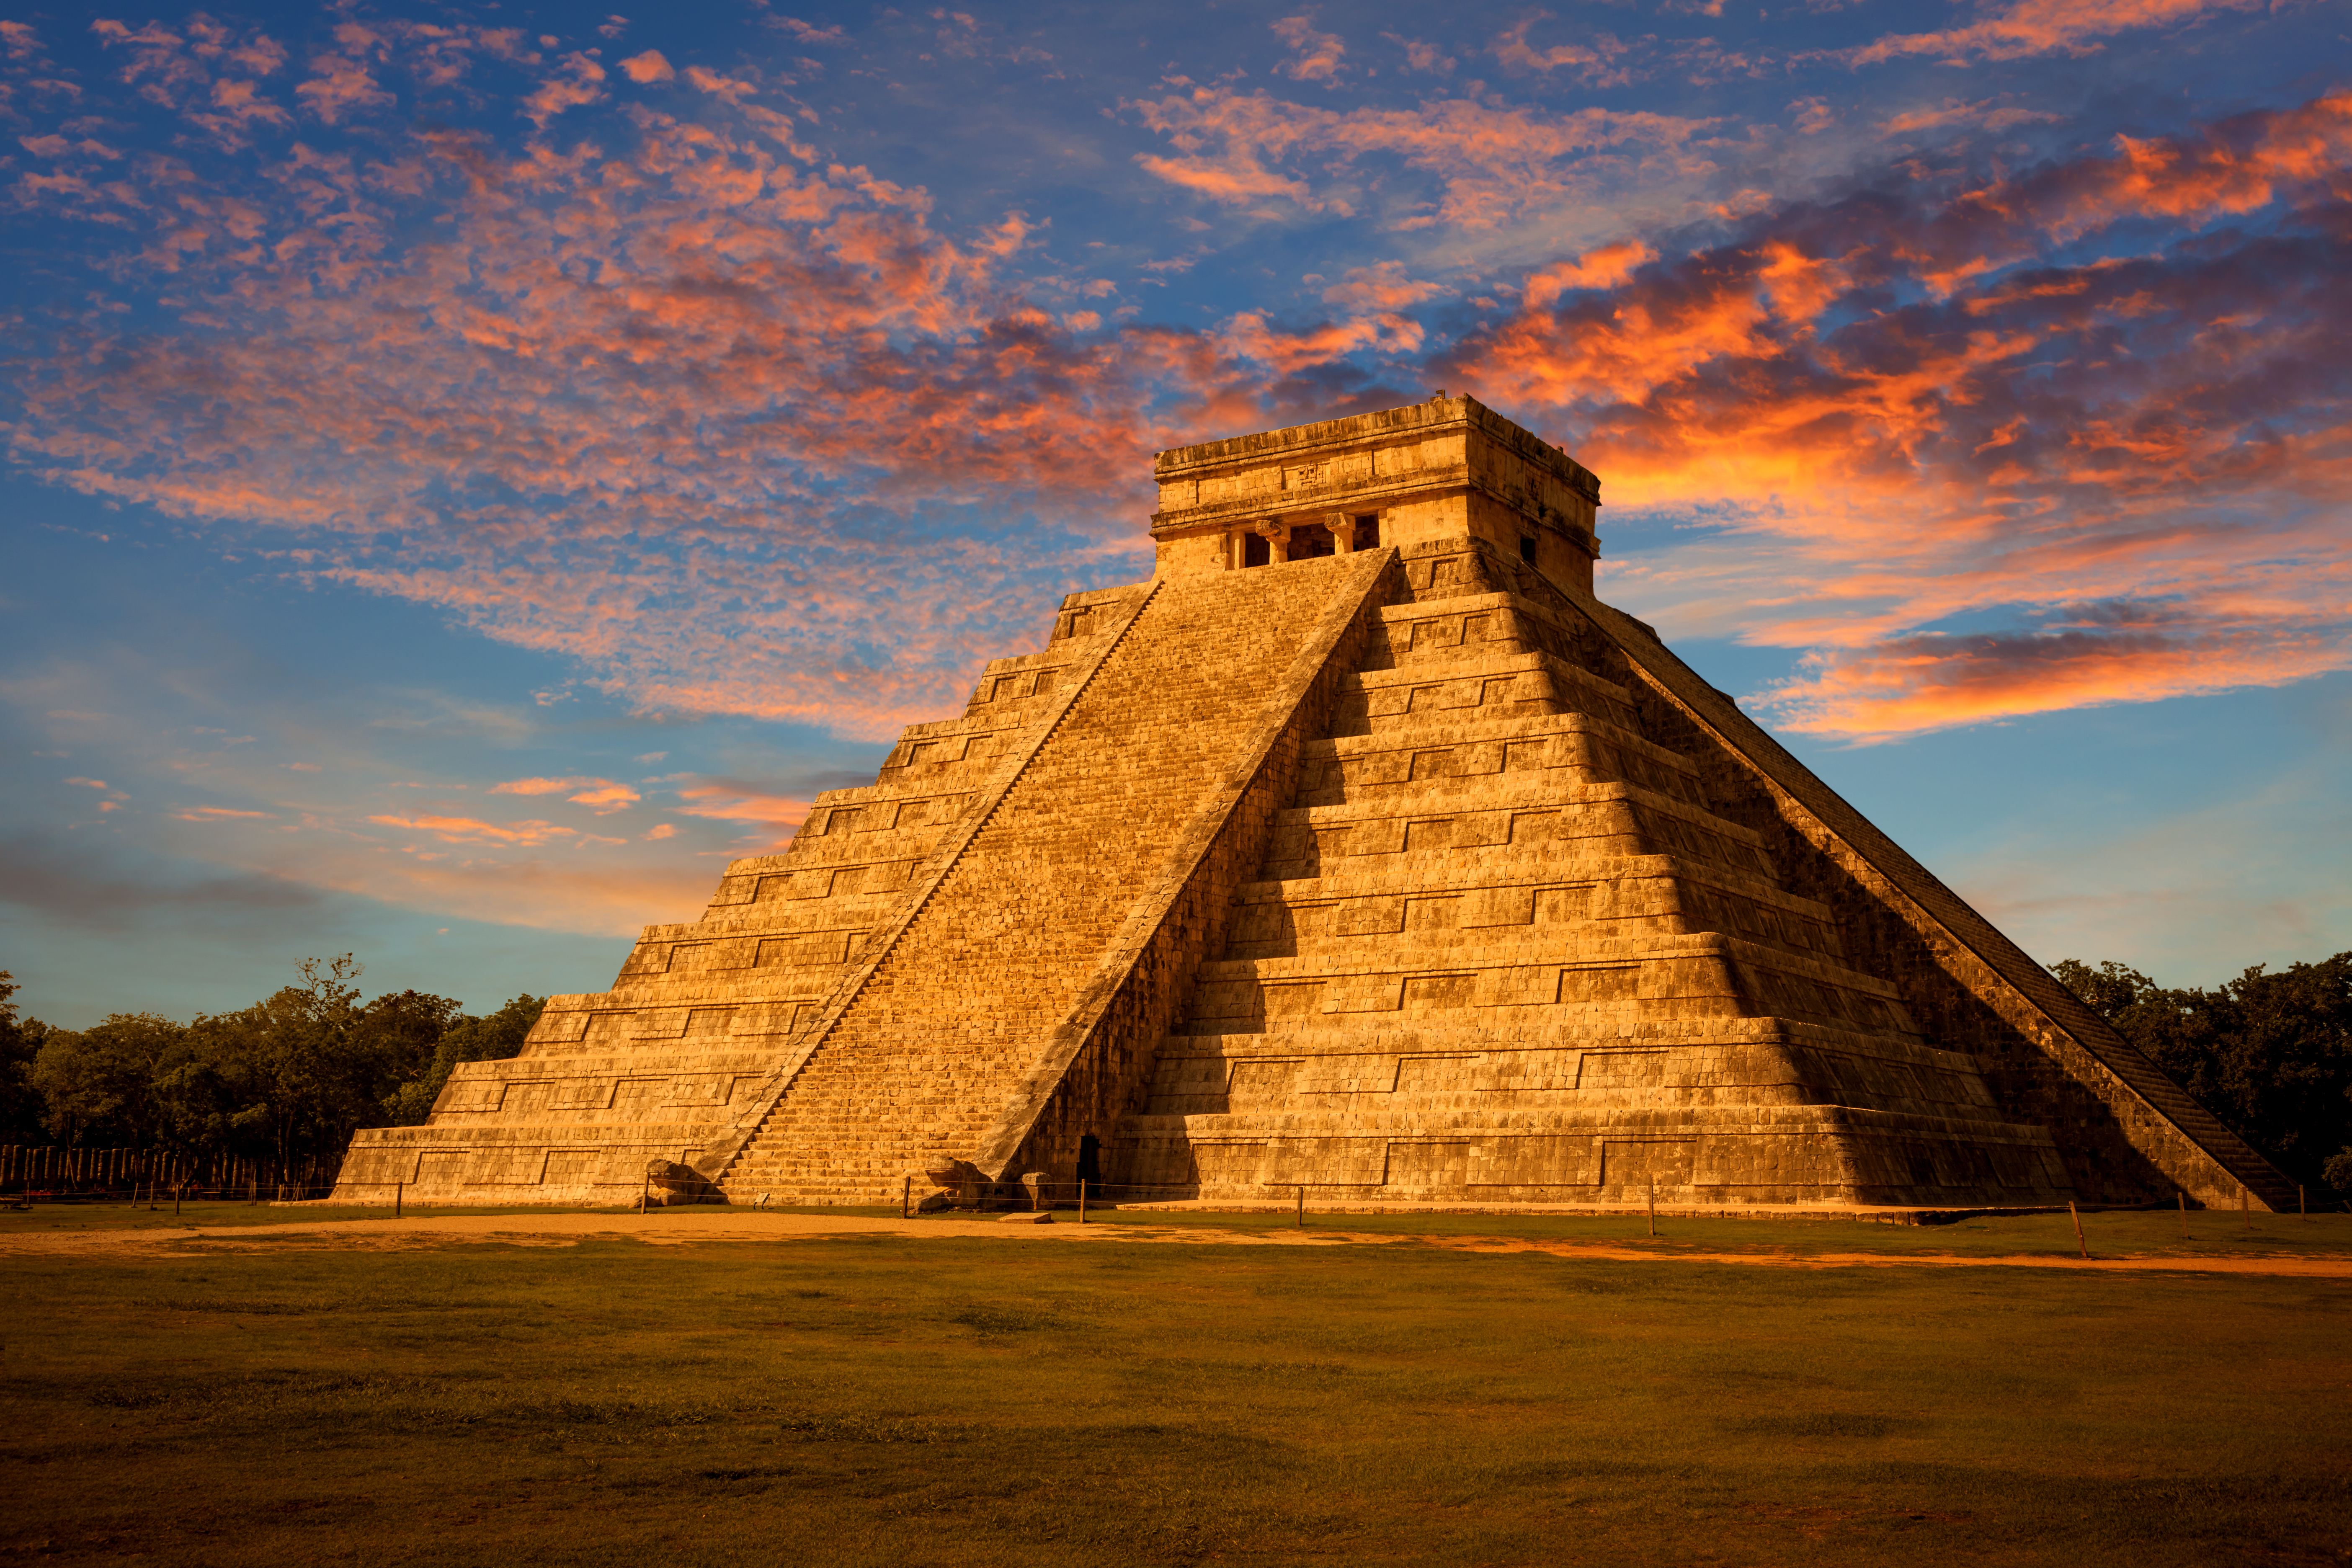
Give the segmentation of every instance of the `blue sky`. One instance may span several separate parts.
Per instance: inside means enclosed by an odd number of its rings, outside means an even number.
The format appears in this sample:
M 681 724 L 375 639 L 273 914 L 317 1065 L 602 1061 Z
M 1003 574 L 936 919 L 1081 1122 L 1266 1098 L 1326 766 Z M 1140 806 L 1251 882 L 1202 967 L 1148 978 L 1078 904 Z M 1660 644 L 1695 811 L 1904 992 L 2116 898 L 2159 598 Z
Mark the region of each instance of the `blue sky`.
M 2346 6 L 2146 1 L 1757 6 L 1678 2 L 1574 6 L 697 7 L 671 18 L 562 6 L 355 5 L 127 14 L 19 7 L 0 20 L 0 185 L 7 194 L 0 672 L 0 960 L 51 1022 L 238 1006 L 285 982 L 306 954 L 356 951 L 372 990 L 419 986 L 485 1009 L 515 993 L 602 989 L 641 922 L 693 918 L 727 858 L 781 843 L 814 792 L 866 779 L 899 725 L 955 711 L 980 662 L 1036 645 L 1056 595 L 1143 575 L 1150 453 L 1166 445 L 1465 390 L 1575 451 L 1603 480 L 1601 584 L 2039 958 L 2121 958 L 2178 984 L 2351 947 L 2346 400 L 2352 146 Z

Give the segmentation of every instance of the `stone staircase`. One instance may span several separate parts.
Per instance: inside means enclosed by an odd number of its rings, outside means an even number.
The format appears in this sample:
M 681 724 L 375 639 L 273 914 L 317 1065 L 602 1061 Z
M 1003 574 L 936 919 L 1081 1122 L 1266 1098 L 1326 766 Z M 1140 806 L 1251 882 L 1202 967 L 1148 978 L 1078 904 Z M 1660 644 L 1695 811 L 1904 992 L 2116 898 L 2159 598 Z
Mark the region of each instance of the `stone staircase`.
M 1259 879 L 1238 892 L 1223 955 L 1202 968 L 1185 1021 L 1161 1043 L 1147 1104 L 1121 1128 L 1115 1152 L 1129 1183 L 1174 1194 L 1258 1198 L 1276 1185 L 1408 1201 L 1630 1201 L 1657 1185 L 1677 1202 L 2053 1202 L 2067 1182 L 2048 1133 L 2001 1118 L 1970 1057 L 1928 1044 L 1893 984 L 1848 963 L 1831 910 L 1787 889 L 1759 834 L 1715 814 L 1695 763 L 1648 733 L 1637 694 L 1573 621 L 1525 595 L 1493 589 L 1503 564 L 1466 542 L 1419 561 L 1413 597 L 1381 612 L 1387 634 L 1349 684 L 1328 736 L 1306 747 L 1296 801 L 1279 816 Z
M 719 1183 L 730 1197 L 808 1204 L 887 1201 L 933 1154 L 968 1157 L 1034 1064 L 1204 794 L 1219 782 L 1265 705 L 1267 673 L 1285 669 L 1344 582 L 1349 563 L 1335 558 L 1259 572 L 1166 581 L 782 1094 Z
M 786 850 L 730 862 L 701 921 L 646 926 L 609 992 L 553 996 L 518 1058 L 458 1065 L 426 1126 L 365 1130 L 356 1136 L 339 1182 L 345 1198 L 371 1202 L 404 1184 L 444 1202 L 620 1202 L 639 1194 L 649 1160 L 692 1161 L 762 1088 L 796 1039 L 815 1026 L 820 1005 L 908 903 L 914 873 L 1095 659 L 1121 614 L 1149 592 L 1147 584 L 1068 595 L 1042 651 L 990 662 L 961 717 L 911 725 L 885 759 L 874 785 L 821 793 Z

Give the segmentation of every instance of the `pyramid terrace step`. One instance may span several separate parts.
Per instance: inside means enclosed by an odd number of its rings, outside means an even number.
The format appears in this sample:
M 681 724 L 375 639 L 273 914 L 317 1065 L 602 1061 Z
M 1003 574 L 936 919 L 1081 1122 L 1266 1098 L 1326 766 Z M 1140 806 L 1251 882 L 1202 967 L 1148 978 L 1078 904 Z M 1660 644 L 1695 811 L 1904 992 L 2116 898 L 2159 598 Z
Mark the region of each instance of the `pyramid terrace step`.
M 1262 662 L 1305 635 L 1339 584 L 1355 579 L 1341 563 L 1328 571 L 1168 586 L 1145 608 L 961 853 L 907 928 L 736 1160 L 740 1175 L 845 1157 L 844 1140 L 870 1158 L 902 1168 L 950 1138 L 976 1139 L 998 1114 L 1050 1030 L 1065 1016 L 1134 898 L 1203 791 L 1221 781 L 1238 727 L 1255 723 L 1266 698 L 1255 686 L 1229 679 L 1227 661 Z M 1107 770 L 1099 762 L 1109 752 L 1151 761 L 1148 770 Z M 1235 618 L 1223 606 L 1254 604 L 1256 613 Z M 877 1102 L 891 1105 L 891 1116 L 873 1118 Z
M 1040 1047 L 1126 918 L 1160 919 L 1140 880 L 1155 875 L 1187 791 L 1234 766 L 1234 727 L 1286 667 L 1301 599 L 1336 574 L 1397 600 L 1349 632 L 1359 669 L 1318 677 L 1327 736 L 1301 737 L 1297 786 L 1253 880 L 1191 929 L 1229 932 L 1179 1005 L 1180 1031 L 1118 1049 L 1160 1056 L 1147 1101 L 1109 1140 L 1125 1178 L 1209 1192 L 1262 1192 L 1265 1183 L 1437 1198 L 1708 1193 L 1742 1201 L 1965 1201 L 2021 1192 L 2123 1197 L 2151 1166 L 2209 1203 L 2243 1179 L 2273 1195 L 2277 1174 L 1664 650 L 1653 631 L 1472 538 L 1409 538 L 1401 550 L 1222 573 L 1218 542 L 1170 523 L 1154 584 L 1071 596 L 1043 651 L 989 664 L 962 718 L 908 727 L 869 787 L 826 793 L 786 852 L 730 866 L 702 921 L 650 928 L 609 994 L 557 998 L 523 1058 L 455 1078 L 434 1126 L 369 1131 L 353 1147 L 384 1171 L 434 1156 L 480 1191 L 527 1182 L 571 1193 L 600 1162 L 719 1147 L 741 1152 L 726 1186 L 788 1201 L 887 1204 L 928 1157 L 992 1140 L 1011 1087 L 1038 1068 Z M 1479 450 L 1580 528 L 1590 523 L 1591 476 L 1461 399 L 1214 446 L 1181 461 L 1224 489 L 1216 505 L 1257 508 L 1237 473 L 1337 496 L 1327 447 L 1373 470 L 1381 450 L 1436 432 Z M 2044 1129 L 2003 1121 L 1974 1059 L 1922 1040 L 1895 1006 L 1904 990 L 1968 1019 L 2018 1106 L 2066 1106 Z M 656 1111 L 620 1108 L 624 1078 L 639 1101 L 676 1090 L 710 1102 Z M 1454 505 L 1431 491 L 1391 521 L 1428 533 L 1427 509 Z M 699 1051 L 698 1040 L 743 1048 L 749 1073 Z M 1836 911 L 1778 887 L 1837 888 Z M 1099 665 L 1118 707 L 1081 697 Z
M 1434 746 L 1507 743 L 1568 734 L 1591 734 L 1661 765 L 1696 773 L 1696 766 L 1683 754 L 1655 744 L 1638 731 L 1601 715 L 1555 703 L 1543 710 L 1496 714 L 1480 706 L 1426 708 L 1399 714 L 1373 716 L 1371 729 L 1328 736 L 1301 746 L 1302 757 L 1322 761 Z

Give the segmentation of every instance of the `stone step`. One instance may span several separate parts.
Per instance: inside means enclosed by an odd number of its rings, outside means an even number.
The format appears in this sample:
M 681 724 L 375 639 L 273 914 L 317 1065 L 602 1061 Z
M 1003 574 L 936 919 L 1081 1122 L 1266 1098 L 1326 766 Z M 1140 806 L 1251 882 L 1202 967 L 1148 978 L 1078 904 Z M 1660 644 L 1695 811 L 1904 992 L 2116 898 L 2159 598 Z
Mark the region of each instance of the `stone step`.
M 904 1169 L 954 1141 L 974 1142 L 1003 1110 L 1201 800 L 1217 784 L 1265 700 L 1264 680 L 1235 680 L 1234 669 L 1279 671 L 1349 574 L 1343 562 L 1270 574 L 1171 582 L 1162 586 L 956 862 L 725 1178 L 731 1192 L 767 1170 L 817 1170 L 848 1156 Z

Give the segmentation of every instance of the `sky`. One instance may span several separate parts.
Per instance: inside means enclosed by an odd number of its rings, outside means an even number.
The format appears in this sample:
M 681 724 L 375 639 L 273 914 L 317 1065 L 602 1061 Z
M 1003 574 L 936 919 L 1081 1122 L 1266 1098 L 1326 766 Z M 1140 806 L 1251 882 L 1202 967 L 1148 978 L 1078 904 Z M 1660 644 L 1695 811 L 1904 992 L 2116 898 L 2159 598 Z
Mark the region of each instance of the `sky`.
M 61 1026 L 238 1007 L 292 980 L 304 956 L 356 952 L 370 993 L 416 986 L 487 1012 L 512 994 L 604 989 L 641 924 L 697 918 L 727 860 L 781 846 L 819 791 L 866 783 L 901 726 L 955 714 L 983 661 L 1040 647 L 1059 595 L 1148 576 L 1151 456 L 1169 446 L 1465 392 L 1570 451 L 1602 479 L 1599 584 L 2037 958 L 2117 959 L 2179 985 L 2352 948 L 2352 5 L 2285 0 L 1622 0 L 1580 5 L 822 6 L 733 0 L 663 10 L 353 2 L 239 10 L 0 5 L 0 955 L 28 1012 Z

